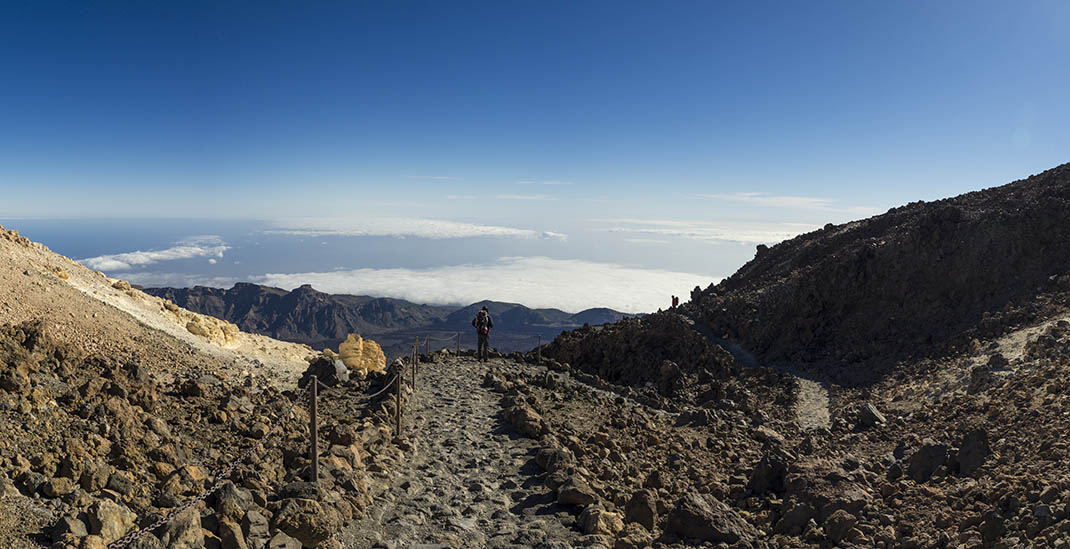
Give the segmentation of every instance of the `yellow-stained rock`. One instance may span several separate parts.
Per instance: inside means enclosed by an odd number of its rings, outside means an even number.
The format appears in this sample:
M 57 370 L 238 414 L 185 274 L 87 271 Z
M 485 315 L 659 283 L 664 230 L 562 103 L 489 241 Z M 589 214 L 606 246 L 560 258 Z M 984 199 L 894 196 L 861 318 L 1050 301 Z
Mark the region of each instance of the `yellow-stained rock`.
M 386 357 L 380 346 L 372 340 L 363 339 L 358 334 L 350 334 L 345 341 L 340 344 L 338 355 L 349 369 L 354 371 L 359 370 L 366 374 L 370 372 L 384 373 L 386 368 Z

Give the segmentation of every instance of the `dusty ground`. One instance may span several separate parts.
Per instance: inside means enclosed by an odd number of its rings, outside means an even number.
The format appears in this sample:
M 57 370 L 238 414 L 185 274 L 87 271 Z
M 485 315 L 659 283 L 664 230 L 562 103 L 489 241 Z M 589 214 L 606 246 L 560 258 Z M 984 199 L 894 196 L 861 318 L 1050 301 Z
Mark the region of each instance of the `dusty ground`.
M 165 302 L 84 267 L 10 231 L 0 228 L 0 323 L 16 324 L 28 321 L 46 320 L 48 332 L 55 340 L 87 355 L 134 358 L 150 365 L 158 365 L 160 377 L 189 372 L 209 372 L 224 379 L 244 377 L 253 374 L 263 375 L 278 386 L 291 386 L 307 365 L 306 358 L 312 354 L 311 348 L 227 329 L 219 320 L 171 307 Z M 202 326 L 206 335 L 196 335 L 188 329 L 192 321 L 195 330 Z
M 554 493 L 543 486 L 534 458 L 540 444 L 523 436 L 500 418 L 499 395 L 480 385 L 489 368 L 507 369 L 515 375 L 521 370 L 534 372 L 536 368 L 497 358 L 484 365 L 470 358 L 448 357 L 422 367 L 412 405 L 406 409 L 405 430 L 411 430 L 416 441 L 414 450 L 392 470 L 374 475 L 381 488 L 365 517 L 348 526 L 339 537 L 345 547 L 407 547 L 417 544 L 437 544 L 453 547 L 480 548 L 531 547 L 570 548 L 582 536 L 574 527 L 575 517 L 569 509 L 556 503 Z

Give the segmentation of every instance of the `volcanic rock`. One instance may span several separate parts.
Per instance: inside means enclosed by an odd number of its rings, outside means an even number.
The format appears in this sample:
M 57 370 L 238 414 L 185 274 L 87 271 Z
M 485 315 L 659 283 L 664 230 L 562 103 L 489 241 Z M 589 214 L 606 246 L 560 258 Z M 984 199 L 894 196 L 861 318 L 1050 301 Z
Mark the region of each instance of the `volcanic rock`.
M 666 531 L 676 534 L 684 538 L 691 538 L 707 541 L 734 544 L 754 537 L 756 530 L 734 510 L 712 496 L 693 493 L 688 493 L 678 503 L 668 516 Z

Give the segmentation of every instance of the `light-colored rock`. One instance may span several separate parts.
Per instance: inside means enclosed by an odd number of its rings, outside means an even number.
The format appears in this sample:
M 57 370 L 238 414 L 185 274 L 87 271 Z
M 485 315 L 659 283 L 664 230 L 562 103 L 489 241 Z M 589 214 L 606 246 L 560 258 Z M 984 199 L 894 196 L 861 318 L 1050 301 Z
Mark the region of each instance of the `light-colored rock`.
M 267 549 L 302 549 L 302 545 L 301 542 L 287 535 L 283 532 L 277 532 L 268 542 Z
M 365 374 L 371 372 L 384 373 L 386 369 L 386 357 L 380 346 L 374 341 L 362 338 L 356 334 L 350 334 L 345 341 L 339 345 L 339 356 L 346 366 L 355 371 L 359 370 Z
M 196 509 L 189 509 L 174 518 L 165 528 L 160 540 L 162 545 L 168 549 L 201 549 L 205 547 L 205 536 L 201 524 L 200 515 Z
M 133 527 L 137 518 L 136 514 L 120 504 L 109 500 L 100 500 L 91 506 L 87 512 L 90 533 L 101 537 L 107 543 L 117 540 Z
M 598 506 L 592 505 L 583 510 L 579 518 L 579 523 L 584 532 L 589 535 L 593 534 L 602 535 L 614 536 L 624 528 L 623 520 L 620 514 L 608 511 Z
M 315 547 L 329 538 L 343 526 L 343 519 L 334 508 L 309 499 L 295 499 L 286 500 L 274 518 L 275 527 L 279 530 L 296 539 L 306 546 Z

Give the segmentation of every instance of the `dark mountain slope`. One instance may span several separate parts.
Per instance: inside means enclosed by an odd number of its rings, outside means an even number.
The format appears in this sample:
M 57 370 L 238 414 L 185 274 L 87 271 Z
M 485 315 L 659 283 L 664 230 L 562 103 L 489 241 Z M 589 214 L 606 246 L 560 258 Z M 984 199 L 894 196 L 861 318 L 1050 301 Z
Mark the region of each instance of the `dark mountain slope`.
M 930 203 L 916 202 L 864 220 L 819 230 L 759 251 L 756 257 L 719 285 L 694 293 L 685 309 L 702 320 L 716 334 L 740 343 L 766 361 L 814 367 L 831 374 L 866 372 L 904 358 L 948 351 L 973 337 L 991 335 L 1013 325 L 1052 312 L 1070 284 L 1070 165 L 1063 165 L 1021 181 Z
M 451 308 L 414 304 L 403 300 L 363 296 L 333 295 L 317 291 L 307 284 L 292 291 L 246 283 L 239 283 L 227 290 L 200 286 L 186 289 L 160 288 L 145 289 L 147 293 L 169 299 L 181 307 L 231 321 L 244 330 L 267 335 L 280 339 L 317 345 L 343 339 L 350 333 L 367 334 L 425 326 L 442 319 Z
M 421 305 L 399 299 L 327 294 L 306 285 L 291 291 L 248 283 L 238 283 L 228 290 L 198 286 L 193 288 L 148 288 L 145 292 L 168 299 L 187 309 L 230 321 L 244 330 L 285 340 L 308 344 L 318 348 L 334 347 L 350 333 L 373 336 L 393 355 L 405 353 L 416 337 L 450 338 L 454 332 L 462 332 L 461 346 L 468 346 L 472 319 L 482 306 L 487 306 L 496 321 L 492 345 L 501 351 L 528 350 L 534 347 L 539 336 L 548 341 L 563 330 L 614 320 L 630 316 L 608 309 L 591 309 L 574 315 L 555 309 L 531 309 L 515 303 L 483 301 L 464 307 Z

